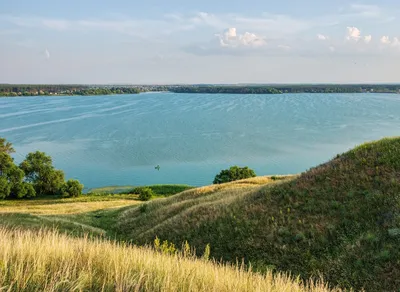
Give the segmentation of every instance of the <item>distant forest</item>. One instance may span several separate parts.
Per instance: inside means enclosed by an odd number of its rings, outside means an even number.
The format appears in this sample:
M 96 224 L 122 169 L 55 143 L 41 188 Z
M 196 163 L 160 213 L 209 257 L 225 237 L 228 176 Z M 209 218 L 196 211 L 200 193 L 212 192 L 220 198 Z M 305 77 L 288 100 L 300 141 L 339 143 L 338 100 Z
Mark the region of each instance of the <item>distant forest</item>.
M 41 95 L 45 96 L 54 95 L 100 95 L 123 94 L 137 94 L 141 92 L 158 91 L 166 91 L 178 93 L 195 93 L 214 94 L 218 93 L 235 94 L 271 94 L 294 93 L 366 93 L 370 92 L 379 93 L 400 93 L 400 84 L 328 84 L 308 85 L 310 84 L 298 85 L 122 85 L 118 86 L 114 85 L 24 85 L 0 84 L 0 96 L 36 96 Z
M 0 96 L 32 96 L 67 95 L 100 95 L 123 94 L 136 94 L 141 93 L 139 89 L 135 87 L 122 87 L 109 86 L 111 87 L 103 86 L 75 85 L 20 85 L 0 84 Z

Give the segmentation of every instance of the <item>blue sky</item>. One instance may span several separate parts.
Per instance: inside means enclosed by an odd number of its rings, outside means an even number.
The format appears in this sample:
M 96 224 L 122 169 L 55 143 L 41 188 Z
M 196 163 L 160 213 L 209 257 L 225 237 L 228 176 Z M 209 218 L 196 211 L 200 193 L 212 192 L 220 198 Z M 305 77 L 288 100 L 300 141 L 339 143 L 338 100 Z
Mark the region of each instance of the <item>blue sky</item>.
M 0 0 L 0 83 L 150 83 L 311 83 L 400 82 L 398 71 L 400 63 L 400 3 L 396 0 L 368 1 L 335 1 L 295 0 L 267 1 L 256 0 L 238 1 L 184 1 L 180 0 L 164 1 L 157 0 L 139 1 L 118 0 L 108 1 Z

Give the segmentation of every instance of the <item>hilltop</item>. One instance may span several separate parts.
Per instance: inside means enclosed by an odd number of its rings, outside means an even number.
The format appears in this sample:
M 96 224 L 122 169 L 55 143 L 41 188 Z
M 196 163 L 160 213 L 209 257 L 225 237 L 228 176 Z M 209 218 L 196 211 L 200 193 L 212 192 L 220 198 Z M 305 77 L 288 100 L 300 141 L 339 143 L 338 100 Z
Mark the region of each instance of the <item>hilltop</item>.
M 400 138 L 390 138 L 362 145 L 298 176 L 264 185 L 242 186 L 238 183 L 189 190 L 172 197 L 129 208 L 120 214 L 116 229 L 119 233 L 139 244 L 149 243 L 156 237 L 179 244 L 186 240 L 200 250 L 210 243 L 212 257 L 230 262 L 243 259 L 259 270 L 275 269 L 301 275 L 304 279 L 322 274 L 329 283 L 346 288 L 366 289 L 372 291 L 382 290 L 391 291 L 400 287 L 400 154 Z

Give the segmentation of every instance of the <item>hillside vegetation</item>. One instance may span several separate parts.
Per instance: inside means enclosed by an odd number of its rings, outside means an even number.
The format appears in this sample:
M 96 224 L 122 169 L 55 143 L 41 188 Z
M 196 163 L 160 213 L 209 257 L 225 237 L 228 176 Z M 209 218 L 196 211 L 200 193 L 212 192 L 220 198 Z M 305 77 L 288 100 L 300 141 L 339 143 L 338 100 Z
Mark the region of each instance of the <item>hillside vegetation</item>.
M 130 240 L 129 235 L 120 232 L 118 222 L 125 212 L 130 206 L 139 204 L 138 197 L 136 194 L 111 194 L 91 193 L 91 194 L 73 198 L 63 198 L 50 196 L 37 198 L 30 200 L 8 200 L 0 201 L 0 226 L 8 227 L 22 227 L 26 229 L 31 229 L 39 230 L 43 227 L 52 228 L 56 228 L 71 235 L 76 235 L 80 236 L 85 235 L 107 237 L 113 239 Z M 242 188 L 252 188 L 275 181 L 268 177 L 257 177 L 257 178 L 219 186 L 215 189 L 235 189 L 240 192 Z M 183 188 L 186 189 L 192 187 L 177 185 L 156 185 L 154 186 L 149 186 L 156 194 L 156 199 L 163 196 L 168 196 L 175 191 Z M 215 188 L 212 186 L 199 189 L 199 193 Z M 144 209 L 146 205 L 140 205 Z
M 290 291 L 312 291 L 316 292 L 329 291 L 326 285 L 309 283 L 305 285 L 299 280 L 295 281 L 282 274 L 274 274 L 270 272 L 264 275 L 254 273 L 243 268 L 220 264 L 202 259 L 197 259 L 179 254 L 170 255 L 147 248 L 133 247 L 120 243 L 98 240 L 89 240 L 85 238 L 76 239 L 51 231 L 43 231 L 38 232 L 15 230 L 0 229 L 0 289 L 6 291 L 153 291 L 239 291 L 269 291 L 273 292 Z
M 172 197 L 129 208 L 120 214 L 116 228 L 117 232 L 139 244 L 151 243 L 155 237 L 173 242 L 178 245 L 187 240 L 201 251 L 209 243 L 211 247 L 211 255 L 218 259 L 234 262 L 238 259 L 243 259 L 259 270 L 275 269 L 301 275 L 305 279 L 322 274 L 329 283 L 346 288 L 365 289 L 369 291 L 398 291 L 400 283 L 400 138 L 391 138 L 362 145 L 296 177 L 264 185 L 243 185 L 239 182 L 190 190 Z

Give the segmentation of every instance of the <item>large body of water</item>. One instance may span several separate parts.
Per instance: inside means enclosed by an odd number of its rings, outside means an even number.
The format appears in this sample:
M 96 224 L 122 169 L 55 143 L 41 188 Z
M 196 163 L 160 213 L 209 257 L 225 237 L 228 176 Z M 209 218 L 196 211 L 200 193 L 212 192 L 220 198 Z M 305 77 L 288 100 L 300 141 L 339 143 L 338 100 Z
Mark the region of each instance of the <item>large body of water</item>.
M 56 167 L 64 170 L 68 178 L 77 178 L 89 188 L 112 185 L 137 185 L 163 183 L 182 183 L 194 185 L 208 185 L 219 171 L 232 165 L 248 166 L 254 169 L 258 175 L 299 173 L 328 160 L 362 142 L 400 134 L 400 95 L 380 94 L 311 94 L 255 95 L 150 93 L 137 95 L 0 98 L 0 135 L 13 143 L 17 151 L 15 158 L 19 163 L 28 152 L 40 150 L 52 156 Z M 161 166 L 159 171 L 155 169 L 156 164 Z

